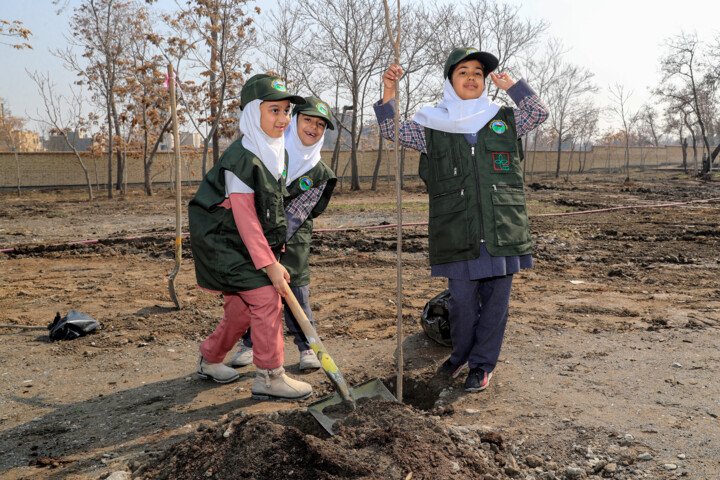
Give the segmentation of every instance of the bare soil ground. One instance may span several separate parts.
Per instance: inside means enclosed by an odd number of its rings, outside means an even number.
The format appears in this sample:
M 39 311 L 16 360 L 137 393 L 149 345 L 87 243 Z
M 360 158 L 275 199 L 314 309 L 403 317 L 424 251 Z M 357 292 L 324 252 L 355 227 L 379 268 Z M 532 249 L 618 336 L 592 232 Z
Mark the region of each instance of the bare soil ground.
M 516 276 L 505 343 L 490 388 L 474 395 L 463 391 L 462 379 L 444 383 L 432 380 L 432 372 L 450 351 L 426 338 L 418 322 L 424 303 L 444 288 L 443 280 L 429 278 L 426 227 L 405 227 L 403 240 L 404 404 L 367 402 L 341 424 L 335 437 L 327 435 L 304 409 L 310 402 L 334 393 L 323 372 L 299 373 L 297 349 L 286 336 L 286 367 L 290 374 L 313 384 L 314 396 L 304 403 L 260 402 L 250 399 L 254 368 L 240 369 L 240 381 L 224 386 L 195 377 L 198 343 L 213 330 L 221 316 L 221 298 L 196 289 L 187 237 L 177 284 L 182 310 L 175 310 L 168 296 L 167 279 L 173 267 L 174 196 L 167 190 L 150 199 L 134 189 L 123 198 L 85 203 L 82 192 L 26 192 L 19 198 L 10 192 L 0 194 L 0 249 L 12 249 L 0 254 L 0 324 L 47 326 L 57 312 L 80 311 L 101 321 L 101 331 L 67 342 L 49 342 L 46 330 L 0 329 L 0 479 L 202 478 L 233 479 L 481 479 L 668 478 L 720 479 L 720 353 L 717 336 L 720 325 L 720 191 L 717 181 L 700 181 L 674 173 L 636 172 L 631 183 L 618 176 L 583 175 L 567 181 L 536 177 L 527 187 L 537 266 Z M 395 222 L 395 189 L 383 183 L 380 193 L 339 191 L 315 228 L 356 227 L 352 230 L 317 232 L 313 246 L 311 300 L 321 338 L 350 385 L 378 376 L 394 392 L 396 377 L 396 230 L 362 230 L 357 227 Z M 409 181 L 403 196 L 405 223 L 427 221 L 427 200 L 421 187 Z M 547 214 L 622 207 L 632 208 L 579 215 L 543 216 Z M 653 208 L 648 206 L 714 198 L 714 201 Z

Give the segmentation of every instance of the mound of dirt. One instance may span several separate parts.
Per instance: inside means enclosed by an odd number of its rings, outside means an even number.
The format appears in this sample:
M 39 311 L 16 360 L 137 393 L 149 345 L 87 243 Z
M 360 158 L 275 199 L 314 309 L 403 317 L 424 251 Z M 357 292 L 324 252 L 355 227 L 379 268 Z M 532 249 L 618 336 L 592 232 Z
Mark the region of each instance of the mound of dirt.
M 400 403 L 372 400 L 359 404 L 356 410 L 335 425 L 336 435 L 331 437 L 306 422 L 310 415 L 304 412 L 278 413 L 259 416 L 242 414 L 203 431 L 170 449 L 166 455 L 146 467 L 145 477 L 155 479 L 255 479 L 272 480 L 321 478 L 326 479 L 454 479 L 505 478 L 507 465 L 516 463 L 505 449 L 503 439 L 498 433 L 480 429 L 473 431 L 463 428 L 465 435 L 458 435 L 458 431 L 437 417 Z

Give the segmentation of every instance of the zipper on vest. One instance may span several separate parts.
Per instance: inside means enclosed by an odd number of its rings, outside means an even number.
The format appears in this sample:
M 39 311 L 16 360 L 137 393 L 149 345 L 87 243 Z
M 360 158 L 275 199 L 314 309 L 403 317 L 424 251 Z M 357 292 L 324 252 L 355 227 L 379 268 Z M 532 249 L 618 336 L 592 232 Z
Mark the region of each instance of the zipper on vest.
M 464 195 L 464 189 L 459 189 L 451 191 L 447 192 L 443 192 L 432 196 L 435 199 L 459 193 L 462 198 Z
M 480 186 L 479 177 L 474 145 L 471 145 L 471 151 L 475 180 L 476 184 L 477 200 L 478 215 L 479 220 L 480 240 L 481 243 L 485 243 L 485 239 L 483 221 L 482 207 L 481 203 Z
M 513 185 L 507 184 L 497 185 L 493 184 L 492 187 L 495 192 L 497 192 L 499 187 L 501 189 L 522 190 L 522 185 Z
M 268 222 L 269 220 L 270 222 L 271 214 L 269 207 L 266 211 L 266 218 Z

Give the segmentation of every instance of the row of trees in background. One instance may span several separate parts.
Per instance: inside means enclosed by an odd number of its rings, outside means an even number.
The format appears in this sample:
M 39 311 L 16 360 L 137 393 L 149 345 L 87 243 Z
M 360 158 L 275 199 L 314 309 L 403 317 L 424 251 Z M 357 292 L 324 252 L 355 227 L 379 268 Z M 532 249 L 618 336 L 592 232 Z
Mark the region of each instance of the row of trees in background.
M 351 189 L 360 189 L 357 160 L 363 126 L 375 123 L 371 105 L 381 97 L 381 75 L 394 56 L 384 28 L 382 0 L 279 0 L 276 8 L 263 13 L 248 0 L 177 0 L 174 12 L 161 12 L 153 0 L 82 0 L 70 19 L 68 45 L 53 51 L 79 78 L 70 95 L 61 95 L 46 73 L 29 72 L 45 102 L 46 109 L 34 119 L 58 134 L 74 130 L 94 132 L 98 147 L 107 152 L 108 187 L 113 184 L 112 164 L 115 160 L 115 188 L 123 192 L 127 154 L 142 154 L 147 195 L 152 195 L 152 166 L 155 153 L 170 125 L 166 71 L 169 63 L 178 71 L 179 121 L 202 135 L 203 175 L 219 156 L 221 139 L 235 137 L 242 83 L 253 73 L 274 72 L 285 78 L 294 92 L 322 97 L 334 107 L 340 131 L 336 154 L 342 141 L 348 142 Z M 612 108 L 604 111 L 593 99 L 598 89 L 592 72 L 567 60 L 567 49 L 559 40 L 548 37 L 548 21 L 523 18 L 518 8 L 497 0 L 466 0 L 456 3 L 407 2 L 400 11 L 403 24 L 400 55 L 405 74 L 401 82 L 400 119 L 410 118 L 421 105 L 437 102 L 442 95 L 442 67 L 449 51 L 459 45 L 472 46 L 495 53 L 501 61 L 498 69 L 527 80 L 551 110 L 550 120 L 524 139 L 530 171 L 534 171 L 535 151 L 539 148 L 557 150 L 556 176 L 560 175 L 561 150 L 577 151 L 577 171 L 584 170 L 583 153 L 592 143 L 652 146 L 692 140 L 695 172 L 709 172 L 720 148 L 711 148 L 720 138 L 717 85 L 720 78 L 720 41 L 706 49 L 696 36 L 684 33 L 667 41 L 667 55 L 659 60 L 666 77 L 654 90 L 656 101 L 632 112 L 627 105 L 632 93 L 620 85 L 609 86 Z M 602 115 L 610 115 L 617 129 L 600 133 L 598 125 Z M 489 83 L 489 96 L 500 103 L 510 101 Z M 331 167 L 338 171 L 348 167 L 339 165 L 335 154 Z M 77 159 L 85 171 L 91 196 L 89 173 L 78 154 Z M 383 156 L 378 154 L 377 175 Z M 698 165 L 698 149 L 704 160 Z

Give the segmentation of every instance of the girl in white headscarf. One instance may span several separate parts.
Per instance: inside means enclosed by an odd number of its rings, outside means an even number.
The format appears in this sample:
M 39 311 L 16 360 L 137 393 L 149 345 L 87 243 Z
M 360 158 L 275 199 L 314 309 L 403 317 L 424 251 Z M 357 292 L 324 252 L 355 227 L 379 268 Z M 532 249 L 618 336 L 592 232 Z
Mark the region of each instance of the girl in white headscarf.
M 285 211 L 288 226 L 286 248 L 280 260 L 291 276 L 290 288 L 310 321 L 314 325 L 309 299 L 309 285 L 310 281 L 309 258 L 313 219 L 322 213 L 328 204 L 337 180 L 333 172 L 321 161 L 321 150 L 323 146 L 326 129 L 334 129 L 333 120 L 328 104 L 316 97 L 305 97 L 306 103 L 295 107 L 293 111 L 293 117 L 285 134 L 285 147 L 288 153 L 288 171 L 286 181 L 288 192 Z M 299 370 L 310 370 L 320 368 L 321 364 L 312 350 L 291 310 L 285 306 L 285 318 L 288 329 L 294 336 L 295 343 L 300 353 Z M 251 363 L 253 359 L 253 343 L 248 332 L 244 337 L 231 361 L 231 366 L 243 366 Z
M 224 300 L 224 317 L 213 333 L 201 344 L 197 370 L 199 376 L 223 383 L 232 382 L 239 377 L 237 371 L 223 363 L 225 356 L 251 325 L 255 349 L 256 376 L 251 390 L 252 398 L 294 400 L 306 398 L 313 392 L 310 384 L 292 379 L 285 374 L 281 298 L 290 279 L 289 271 L 278 261 L 286 241 L 287 224 L 284 212 L 286 165 L 284 133 L 290 121 L 291 103 L 300 104 L 305 100 L 288 92 L 283 80 L 276 76 L 256 75 L 247 80 L 241 94 L 242 112 L 240 122 L 242 136 L 227 149 L 204 178 L 188 208 L 192 252 L 198 284 L 201 288 L 222 293 Z
M 437 106 L 421 108 L 412 119 L 400 125 L 400 144 L 421 152 L 419 174 L 427 185 L 429 194 L 429 254 L 432 276 L 448 277 L 451 356 L 437 369 L 437 375 L 455 379 L 466 366 L 470 368 L 465 384 L 466 391 L 477 392 L 487 388 L 498 359 L 507 321 L 511 286 L 513 274 L 532 266 L 531 243 L 520 162 L 523 155 L 519 138 L 544 121 L 548 114 L 547 109 L 528 85 L 522 80 L 516 83 L 507 73 L 493 74 L 499 63 L 495 55 L 472 48 L 455 48 L 445 62 L 443 100 Z M 383 137 L 392 140 L 394 136 L 395 81 L 402 77 L 402 69 L 393 63 L 383 75 L 384 91 L 382 100 L 374 106 Z M 488 76 L 496 87 L 507 92 L 517 105 L 515 109 L 493 103 L 487 96 Z

